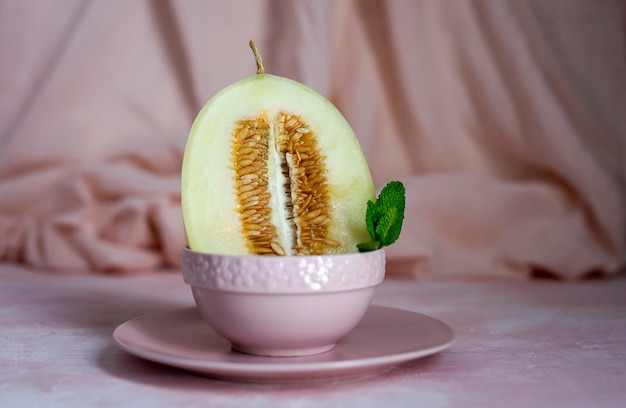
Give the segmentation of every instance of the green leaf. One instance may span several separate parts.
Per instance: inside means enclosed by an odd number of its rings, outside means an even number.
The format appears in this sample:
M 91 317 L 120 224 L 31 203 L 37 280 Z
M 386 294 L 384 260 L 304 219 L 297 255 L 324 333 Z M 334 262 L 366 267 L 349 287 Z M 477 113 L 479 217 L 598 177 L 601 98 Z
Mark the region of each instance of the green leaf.
M 381 242 L 385 246 L 389 245 L 396 241 L 393 239 L 394 233 L 394 223 L 397 218 L 397 210 L 394 206 L 388 209 L 388 210 L 379 221 L 376 227 L 376 236 Z
M 373 240 L 368 242 L 364 243 L 357 244 L 357 248 L 359 249 L 359 252 L 366 252 L 376 250 L 381 248 L 380 241 L 375 241 Z
M 369 234 L 373 240 L 375 236 L 375 224 L 378 220 L 380 218 L 377 213 L 377 208 L 375 203 L 368 199 L 367 205 L 366 220 L 367 229 Z
M 356 247 L 362 252 L 378 249 L 384 246 L 388 246 L 396 242 L 400 235 L 404 218 L 405 206 L 405 189 L 402 183 L 398 181 L 392 181 L 385 186 L 381 191 L 375 203 L 370 201 L 367 202 L 366 223 L 367 229 L 373 241 L 359 244 Z

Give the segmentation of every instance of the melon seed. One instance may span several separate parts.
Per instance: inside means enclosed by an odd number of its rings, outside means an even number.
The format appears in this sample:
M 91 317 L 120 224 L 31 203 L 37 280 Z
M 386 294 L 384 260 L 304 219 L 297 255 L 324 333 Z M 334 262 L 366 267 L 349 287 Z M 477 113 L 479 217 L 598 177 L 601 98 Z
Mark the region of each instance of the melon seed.
M 328 238 L 328 226 L 332 219 L 329 209 L 329 197 L 325 172 L 324 159 L 318 151 L 315 132 L 297 115 L 282 112 L 270 119 L 262 111 L 257 117 L 238 121 L 233 132 L 231 161 L 236 174 L 235 193 L 239 207 L 240 220 L 250 253 L 260 255 L 280 255 L 291 254 L 304 255 L 323 254 L 326 247 L 337 247 L 339 243 Z M 274 152 L 279 159 L 282 174 L 285 180 L 277 191 L 269 191 L 270 181 L 268 177 L 268 162 L 271 146 L 276 146 Z M 277 233 L 277 225 L 272 224 L 272 217 L 277 210 L 283 215 L 285 221 L 280 224 L 291 230 L 282 234 Z M 270 207 L 271 194 L 280 194 L 284 196 L 285 208 L 281 210 Z M 261 230 L 265 239 L 260 240 Z

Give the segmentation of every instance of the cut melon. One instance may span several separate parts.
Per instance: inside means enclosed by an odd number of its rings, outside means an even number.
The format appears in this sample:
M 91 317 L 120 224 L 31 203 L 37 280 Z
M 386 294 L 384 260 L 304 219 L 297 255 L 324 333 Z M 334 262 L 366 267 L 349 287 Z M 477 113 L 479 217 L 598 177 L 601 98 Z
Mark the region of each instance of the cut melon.
M 200 252 L 239 255 L 319 255 L 357 252 L 356 244 L 369 239 L 365 219 L 368 200 L 375 201 L 375 192 L 368 166 L 353 130 L 338 110 L 326 99 L 311 89 L 295 81 L 265 73 L 257 53 L 258 74 L 230 85 L 214 96 L 202 109 L 193 123 L 185 148 L 182 171 L 182 209 L 188 248 Z

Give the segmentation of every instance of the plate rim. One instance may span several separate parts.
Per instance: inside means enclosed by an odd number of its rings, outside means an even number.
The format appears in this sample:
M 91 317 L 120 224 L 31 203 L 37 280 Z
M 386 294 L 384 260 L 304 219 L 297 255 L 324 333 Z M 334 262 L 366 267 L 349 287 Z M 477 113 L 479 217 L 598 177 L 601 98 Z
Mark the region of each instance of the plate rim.
M 154 362 L 216 378 L 224 378 L 241 381 L 267 381 L 255 377 L 251 379 L 253 375 L 265 375 L 279 374 L 286 375 L 305 372 L 310 373 L 325 370 L 335 370 L 348 371 L 363 368 L 363 372 L 369 372 L 378 367 L 386 367 L 390 368 L 403 363 L 437 354 L 451 347 L 456 341 L 455 334 L 452 328 L 442 321 L 427 315 L 412 310 L 394 307 L 372 304 L 369 308 L 381 308 L 391 312 L 402 312 L 409 313 L 428 320 L 440 326 L 442 330 L 447 331 L 447 340 L 434 346 L 392 354 L 337 361 L 333 360 L 323 361 L 278 362 L 270 364 L 259 362 L 244 362 L 218 361 L 185 357 L 149 350 L 129 344 L 121 338 L 123 331 L 137 321 L 143 319 L 160 315 L 193 310 L 195 306 L 186 307 L 162 311 L 148 312 L 130 319 L 118 325 L 114 330 L 112 336 L 116 344 L 131 355 Z M 209 327 L 213 336 L 221 336 Z M 289 380 L 278 380 L 272 382 L 289 382 Z M 336 379 L 345 377 L 332 377 Z M 254 358 L 259 356 L 249 356 Z M 273 357 L 279 359 L 282 357 Z

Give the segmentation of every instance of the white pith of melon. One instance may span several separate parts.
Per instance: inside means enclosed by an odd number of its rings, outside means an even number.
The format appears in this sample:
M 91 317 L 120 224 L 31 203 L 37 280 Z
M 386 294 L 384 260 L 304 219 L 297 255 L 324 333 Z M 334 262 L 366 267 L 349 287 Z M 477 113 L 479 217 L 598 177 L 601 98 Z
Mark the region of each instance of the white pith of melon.
M 280 112 L 298 115 L 316 133 L 319 153 L 325 157 L 326 175 L 331 201 L 332 222 L 328 225 L 328 237 L 340 243 L 339 247 L 331 249 L 328 253 L 345 253 L 356 252 L 356 243 L 370 240 L 365 223 L 365 214 L 368 200 L 375 200 L 375 191 L 368 167 L 354 132 L 339 111 L 328 101 L 314 91 L 297 82 L 268 74 L 259 74 L 229 86 L 213 97 L 203 108 L 194 122 L 185 149 L 182 170 L 182 211 L 189 249 L 202 252 L 241 255 L 249 254 L 248 247 L 242 229 L 234 185 L 235 175 L 231 158 L 233 132 L 239 120 L 255 118 L 263 112 L 270 118 L 276 118 Z M 272 200 L 277 200 L 272 190 Z

